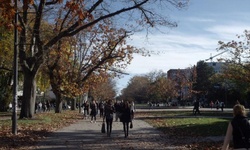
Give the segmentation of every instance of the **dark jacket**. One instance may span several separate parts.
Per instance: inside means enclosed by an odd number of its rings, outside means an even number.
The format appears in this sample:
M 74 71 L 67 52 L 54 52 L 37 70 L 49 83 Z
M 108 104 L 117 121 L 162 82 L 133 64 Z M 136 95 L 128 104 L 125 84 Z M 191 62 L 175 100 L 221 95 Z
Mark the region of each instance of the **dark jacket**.
M 123 107 L 122 110 L 122 114 L 120 120 L 122 122 L 131 122 L 132 118 L 131 117 L 131 111 L 130 107 Z
M 90 106 L 91 110 L 91 115 L 94 116 L 97 114 L 97 104 L 96 103 L 92 103 Z
M 249 144 L 250 140 L 249 142 L 250 134 L 250 124 L 247 118 L 243 116 L 235 116 L 231 122 L 233 129 L 233 138 L 234 148 L 250 148 L 250 142 Z M 245 138 L 246 140 L 242 139 Z
M 113 105 L 107 104 L 106 103 L 104 110 L 104 116 L 106 119 L 107 120 L 112 120 L 113 118 L 113 114 L 115 111 L 115 109 Z

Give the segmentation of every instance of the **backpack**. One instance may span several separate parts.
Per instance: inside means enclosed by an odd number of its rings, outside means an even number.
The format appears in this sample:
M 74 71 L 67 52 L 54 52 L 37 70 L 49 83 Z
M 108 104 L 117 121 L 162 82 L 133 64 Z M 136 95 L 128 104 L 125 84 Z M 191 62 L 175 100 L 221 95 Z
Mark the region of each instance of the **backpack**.
M 245 144 L 245 148 L 247 148 L 247 150 L 250 148 L 250 123 L 248 119 L 246 118 L 242 120 L 242 124 L 243 125 L 239 126 L 239 130 L 242 137 L 242 141 L 243 140 Z
M 100 109 L 104 109 L 104 104 L 102 103 L 101 102 L 99 107 Z

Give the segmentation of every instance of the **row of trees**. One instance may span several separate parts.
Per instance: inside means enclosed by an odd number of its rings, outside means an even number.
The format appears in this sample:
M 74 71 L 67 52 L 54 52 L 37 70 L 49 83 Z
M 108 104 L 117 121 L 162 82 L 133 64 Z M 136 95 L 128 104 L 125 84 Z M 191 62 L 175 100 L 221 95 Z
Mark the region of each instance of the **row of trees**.
M 167 78 L 167 74 L 162 71 L 154 71 L 145 75 L 137 76 L 133 76 L 128 83 L 127 87 L 122 90 L 119 98 L 122 99 L 130 100 L 134 100 L 138 103 L 144 103 L 149 101 L 153 102 L 157 102 L 166 101 L 177 96 L 178 92 L 179 91 L 175 88 L 175 83 Z
M 98 0 L 94 1 L 70 0 L 65 1 L 59 0 L 26 0 L 18 1 L 18 6 L 16 9 L 11 1 L 7 0 L 3 0 L 0 5 L 0 28 L 7 34 L 7 29 L 17 28 L 19 32 L 18 43 L 19 60 L 23 94 L 21 109 L 20 118 L 33 118 L 36 98 L 37 86 L 41 89 L 47 89 L 50 85 L 56 96 L 56 107 L 55 112 L 60 113 L 62 109 L 62 97 L 68 97 L 73 98 L 83 94 L 91 89 L 95 89 L 102 82 L 123 73 L 123 69 L 129 64 L 134 54 L 148 55 L 147 51 L 143 49 L 139 49 L 127 44 L 126 39 L 134 32 L 158 26 L 176 27 L 176 23 L 169 20 L 167 14 L 160 14 L 160 10 L 172 6 L 179 9 L 183 8 L 187 6 L 188 0 L 177 1 L 177 0 L 164 1 L 160 0 L 150 0 L 108 1 Z M 1 51 L 1 56 L 6 57 L 4 63 L 10 64 L 12 56 L 13 40 L 1 37 L 1 45 L 7 41 L 10 43 L 7 48 L 8 55 L 2 55 L 6 51 Z M 13 67 L 1 65 L 1 70 L 7 71 L 11 71 Z M 18 24 L 12 24 L 14 16 L 18 11 Z
M 249 81 L 250 73 L 250 44 L 249 46 L 250 38 L 250 30 L 246 30 L 242 33 L 244 34 L 237 35 L 237 39 L 229 42 L 225 42 L 221 41 L 218 42 L 219 46 L 218 50 L 229 50 L 228 53 L 228 57 L 222 58 L 218 60 L 223 61 L 228 64 L 229 64 L 227 68 L 228 69 L 225 69 L 224 73 L 219 76 L 215 77 L 215 80 L 219 81 L 223 87 L 229 91 L 231 95 L 234 99 L 234 103 L 237 99 L 238 100 L 242 103 L 249 106 L 250 102 L 249 100 L 250 98 L 250 79 Z

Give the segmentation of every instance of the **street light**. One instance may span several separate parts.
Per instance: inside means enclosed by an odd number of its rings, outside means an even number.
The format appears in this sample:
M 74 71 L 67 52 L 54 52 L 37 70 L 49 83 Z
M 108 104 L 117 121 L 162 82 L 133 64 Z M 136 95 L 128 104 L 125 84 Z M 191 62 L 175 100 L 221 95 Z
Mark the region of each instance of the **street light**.
M 17 133 L 17 95 L 18 83 L 17 85 L 18 77 L 18 33 L 17 29 L 18 17 L 17 0 L 15 0 L 15 5 L 14 3 L 15 11 L 14 28 L 14 52 L 13 69 L 13 75 L 14 73 L 13 80 L 13 93 L 12 112 L 12 133 L 16 135 Z

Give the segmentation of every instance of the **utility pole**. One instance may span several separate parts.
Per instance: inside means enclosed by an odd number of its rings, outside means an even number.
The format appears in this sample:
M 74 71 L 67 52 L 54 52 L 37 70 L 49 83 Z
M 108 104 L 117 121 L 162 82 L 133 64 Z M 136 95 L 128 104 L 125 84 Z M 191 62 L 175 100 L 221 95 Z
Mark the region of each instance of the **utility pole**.
M 17 31 L 18 17 L 17 0 L 15 0 L 15 5 L 14 3 L 15 11 L 14 28 L 14 53 L 13 70 L 13 75 L 14 73 L 13 80 L 13 96 L 12 109 L 12 134 L 16 135 L 17 133 L 17 97 L 18 83 L 17 85 L 18 79 L 18 29 Z

